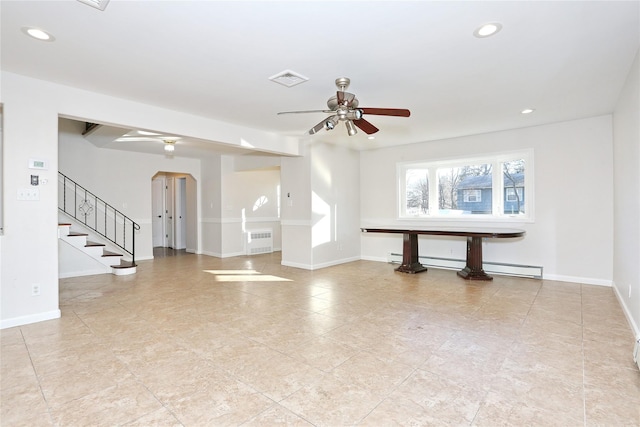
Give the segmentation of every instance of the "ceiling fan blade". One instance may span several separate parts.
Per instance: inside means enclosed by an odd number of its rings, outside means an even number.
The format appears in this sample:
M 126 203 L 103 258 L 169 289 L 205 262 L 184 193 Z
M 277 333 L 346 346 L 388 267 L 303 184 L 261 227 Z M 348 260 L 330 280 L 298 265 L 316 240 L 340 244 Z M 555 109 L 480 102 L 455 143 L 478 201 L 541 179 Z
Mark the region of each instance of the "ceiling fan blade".
M 334 111 L 330 110 L 304 110 L 302 111 L 294 111 L 278 112 L 277 115 L 290 114 L 313 113 L 321 113 L 319 112 L 326 113 L 334 113 Z
M 364 114 L 381 115 L 390 116 L 409 117 L 411 112 L 407 109 L 403 109 L 381 108 L 360 108 Z
M 337 91 L 337 100 L 339 105 L 346 105 L 344 106 L 350 107 L 352 103 L 355 98 L 355 95 L 351 93 L 341 91 Z
M 364 132 L 370 135 L 379 131 L 379 129 L 372 124 L 366 120 L 361 118 L 362 119 L 354 120 L 353 122 L 356 126 Z

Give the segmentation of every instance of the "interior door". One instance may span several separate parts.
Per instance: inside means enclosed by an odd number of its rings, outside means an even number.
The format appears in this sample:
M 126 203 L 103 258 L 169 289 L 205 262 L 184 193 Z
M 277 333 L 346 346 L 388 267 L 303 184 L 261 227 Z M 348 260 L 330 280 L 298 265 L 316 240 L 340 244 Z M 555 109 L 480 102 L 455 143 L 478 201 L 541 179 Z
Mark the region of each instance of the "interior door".
M 186 249 L 186 222 L 187 218 L 186 211 L 186 178 L 177 178 L 175 182 L 175 249 Z
M 167 177 L 166 182 L 166 201 L 165 212 L 166 216 L 165 221 L 165 247 L 175 248 L 175 200 L 174 193 L 175 195 L 175 178 L 171 177 Z
M 162 177 L 152 179 L 152 243 L 153 247 L 164 247 L 165 232 L 164 228 L 165 208 L 165 178 Z

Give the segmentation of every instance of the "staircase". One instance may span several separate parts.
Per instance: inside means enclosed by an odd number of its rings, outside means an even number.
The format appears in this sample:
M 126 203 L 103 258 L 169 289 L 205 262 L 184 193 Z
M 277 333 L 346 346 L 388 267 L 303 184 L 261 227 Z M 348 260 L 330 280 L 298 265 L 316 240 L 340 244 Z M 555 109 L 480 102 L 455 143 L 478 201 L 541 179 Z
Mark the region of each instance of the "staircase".
M 136 265 L 131 262 L 123 259 L 123 255 L 118 253 L 107 250 L 105 244 L 88 240 L 89 234 L 75 231 L 71 231 L 72 223 L 58 223 L 58 235 L 61 240 L 78 249 L 111 270 L 111 273 L 115 275 L 127 275 L 136 273 Z
M 84 187 L 62 173 L 58 171 L 58 206 L 60 214 L 63 218 L 59 218 L 59 238 L 73 247 L 80 250 L 99 262 L 89 261 L 92 266 L 98 266 L 101 272 L 106 269 L 117 275 L 132 274 L 136 272 L 135 251 L 136 246 L 135 238 L 140 229 L 139 225 L 123 213 Z M 80 227 L 83 232 L 71 231 L 71 225 Z M 94 269 L 91 266 L 86 274 L 100 274 L 90 272 Z M 73 222 L 67 224 L 68 219 Z M 96 240 L 104 243 L 97 243 Z

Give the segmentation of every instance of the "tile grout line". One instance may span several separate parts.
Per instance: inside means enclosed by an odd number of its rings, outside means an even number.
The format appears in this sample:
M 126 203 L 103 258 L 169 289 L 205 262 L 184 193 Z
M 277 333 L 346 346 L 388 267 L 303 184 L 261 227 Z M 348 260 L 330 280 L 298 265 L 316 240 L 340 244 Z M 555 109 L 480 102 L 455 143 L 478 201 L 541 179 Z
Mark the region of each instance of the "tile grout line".
M 585 353 L 585 349 L 584 322 L 584 301 L 583 284 L 580 287 L 580 299 L 581 333 L 581 348 L 582 376 L 582 390 L 583 412 L 583 423 L 584 427 L 588 426 L 587 425 L 587 414 L 586 391 Z
M 38 384 L 38 389 L 42 399 L 45 404 L 47 408 L 47 414 L 49 418 L 51 425 L 56 425 L 54 417 L 52 411 L 52 409 L 49 404 L 43 391 L 41 381 L 34 364 L 30 349 L 25 338 L 21 327 L 20 330 L 20 335 L 22 339 L 23 343 L 28 355 L 30 364 Z

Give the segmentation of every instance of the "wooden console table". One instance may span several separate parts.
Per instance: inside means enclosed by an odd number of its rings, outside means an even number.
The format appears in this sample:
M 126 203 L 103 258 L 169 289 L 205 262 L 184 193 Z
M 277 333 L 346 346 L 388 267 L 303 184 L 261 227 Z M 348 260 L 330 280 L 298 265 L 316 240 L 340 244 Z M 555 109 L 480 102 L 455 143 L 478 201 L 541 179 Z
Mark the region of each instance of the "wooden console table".
M 361 228 L 362 232 L 375 233 L 403 233 L 403 257 L 402 264 L 394 271 L 413 274 L 428 270 L 418 261 L 418 235 L 462 236 L 467 238 L 466 266 L 461 270 L 457 272 L 458 276 L 468 280 L 490 280 L 494 279 L 483 270 L 482 253 L 482 238 L 512 238 L 524 236 L 525 231 L 515 229 L 457 228 L 426 227 L 422 228 Z

